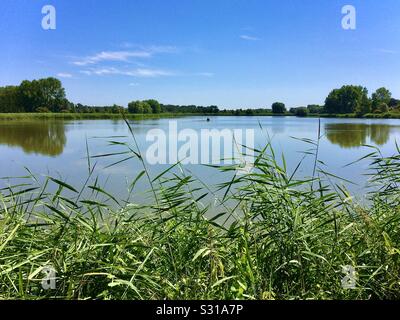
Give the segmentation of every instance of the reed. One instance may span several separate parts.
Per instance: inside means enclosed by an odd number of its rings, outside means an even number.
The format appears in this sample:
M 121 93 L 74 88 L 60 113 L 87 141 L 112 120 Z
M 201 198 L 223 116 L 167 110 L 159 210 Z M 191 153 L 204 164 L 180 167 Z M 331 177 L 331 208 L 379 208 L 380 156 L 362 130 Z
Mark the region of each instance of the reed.
M 28 172 L 27 176 L 11 180 L 16 182 L 0 190 L 0 299 L 299 299 L 400 299 L 400 212 L 399 197 L 400 149 L 392 157 L 384 158 L 375 148 L 365 157 L 371 164 L 368 173 L 373 187 L 368 195 L 369 203 L 357 203 L 341 183 L 330 183 L 332 176 L 320 167 L 318 160 L 314 177 L 299 179 L 297 172 L 301 164 L 293 171 L 289 172 L 283 159 L 277 157 L 269 144 L 264 150 L 256 150 L 257 156 L 252 173 L 237 175 L 235 166 L 215 168 L 226 172 L 229 181 L 219 186 L 217 212 L 210 216 L 211 206 L 209 198 L 216 196 L 208 186 L 177 165 L 154 178 L 146 168 L 130 183 L 129 192 L 135 194 L 137 181 L 146 178 L 151 185 L 147 205 L 133 203 L 128 199 L 120 199 L 98 183 L 95 173 L 94 157 L 87 154 L 88 176 L 81 186 L 72 186 L 59 179 L 48 177 L 43 181 Z M 57 273 L 56 290 L 44 290 L 41 285 L 44 267 L 52 265 Z M 356 272 L 356 285 L 354 289 L 343 288 L 343 266 L 352 266 Z M 121 143 L 129 157 L 141 157 L 135 146 Z M 319 142 L 308 141 L 316 151 Z

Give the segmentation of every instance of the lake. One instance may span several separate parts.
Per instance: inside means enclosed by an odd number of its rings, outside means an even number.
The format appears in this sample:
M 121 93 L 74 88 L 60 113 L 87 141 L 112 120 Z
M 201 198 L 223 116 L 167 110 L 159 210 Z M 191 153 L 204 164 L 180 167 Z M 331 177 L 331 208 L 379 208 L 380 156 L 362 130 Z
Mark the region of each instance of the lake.
M 75 186 L 81 186 L 88 174 L 88 162 L 86 156 L 86 139 L 91 156 L 125 151 L 123 147 L 115 142 L 124 142 L 134 145 L 126 124 L 122 120 L 36 121 L 4 121 L 0 122 L 0 177 L 15 177 L 27 175 L 26 167 L 37 176 L 51 175 L 60 178 Z M 153 142 L 145 141 L 148 134 L 156 129 L 166 132 L 167 144 L 172 137 L 168 133 L 172 124 L 176 124 L 178 132 L 189 130 L 188 136 L 205 129 L 230 130 L 251 130 L 254 135 L 254 148 L 262 149 L 271 140 L 277 155 L 284 153 L 289 170 L 293 170 L 312 145 L 298 139 L 307 139 L 316 140 L 318 135 L 319 120 L 315 118 L 275 117 L 212 117 L 193 116 L 184 118 L 135 121 L 130 122 L 140 149 L 144 153 Z M 349 186 L 350 191 L 361 196 L 368 179 L 365 175 L 368 162 L 364 161 L 355 165 L 345 166 L 372 151 L 364 144 L 378 146 L 384 155 L 392 155 L 395 151 L 395 142 L 400 136 L 400 120 L 330 119 L 323 118 L 320 123 L 321 133 L 319 159 L 325 163 L 327 171 L 356 183 Z M 91 159 L 92 166 L 96 163 L 95 175 L 108 191 L 123 196 L 133 178 L 142 171 L 142 165 L 138 159 L 123 161 L 117 165 L 108 167 L 112 163 L 126 159 L 127 155 Z M 189 172 L 209 186 L 229 180 L 226 174 L 217 172 L 214 168 L 192 163 L 182 166 Z M 297 176 L 311 176 L 313 167 L 314 159 L 310 156 L 304 160 Z M 153 178 L 167 168 L 170 164 L 158 164 L 146 163 Z M 138 187 L 137 199 L 143 196 L 139 193 L 147 189 L 143 181 Z M 0 188 L 10 183 L 9 179 L 1 179 Z M 178 140 L 178 149 L 184 142 Z

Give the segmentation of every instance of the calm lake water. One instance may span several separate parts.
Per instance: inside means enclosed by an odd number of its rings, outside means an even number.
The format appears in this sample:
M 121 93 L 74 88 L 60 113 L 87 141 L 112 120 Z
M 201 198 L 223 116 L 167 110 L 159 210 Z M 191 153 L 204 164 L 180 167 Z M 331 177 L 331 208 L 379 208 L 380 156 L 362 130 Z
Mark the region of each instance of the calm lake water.
M 0 177 L 14 177 L 27 175 L 26 167 L 39 176 L 51 175 L 55 177 L 60 177 L 72 185 L 79 187 L 87 177 L 86 136 L 92 156 L 122 151 L 121 146 L 109 143 L 110 140 L 132 143 L 128 128 L 123 121 L 104 120 L 60 121 L 0 121 Z M 211 117 L 209 122 L 205 116 L 171 119 L 144 120 L 131 122 L 137 140 L 143 152 L 153 143 L 145 140 L 150 129 L 161 129 L 168 133 L 171 121 L 176 121 L 179 130 L 190 129 L 200 133 L 201 129 L 253 129 L 255 133 L 255 147 L 260 149 L 266 145 L 269 134 L 277 154 L 284 152 L 288 166 L 292 171 L 303 156 L 302 152 L 309 150 L 311 145 L 293 138 L 316 140 L 318 133 L 318 119 L 312 118 L 278 117 Z M 348 167 L 343 166 L 371 152 L 364 144 L 379 146 L 384 155 L 392 155 L 395 151 L 395 140 L 400 138 L 400 120 L 328 119 L 321 119 L 320 159 L 325 163 L 329 172 L 355 182 L 358 186 L 350 186 L 350 191 L 362 196 L 364 187 L 367 182 L 366 171 L 367 161 Z M 126 156 L 92 159 L 92 164 L 97 162 L 95 174 L 111 193 L 123 195 L 131 181 L 142 169 L 140 162 L 136 160 L 125 161 L 116 166 L 106 168 L 109 164 L 124 159 Z M 210 186 L 230 179 L 225 174 L 219 173 L 214 169 L 200 165 L 188 164 L 183 167 Z M 311 157 L 305 160 L 298 174 L 304 176 L 311 176 L 313 161 Z M 148 165 L 153 178 L 169 165 Z M 0 188 L 11 182 L 7 179 L 1 179 Z M 144 183 L 138 187 L 140 191 L 144 191 L 146 187 Z M 140 192 L 136 196 L 140 198 Z

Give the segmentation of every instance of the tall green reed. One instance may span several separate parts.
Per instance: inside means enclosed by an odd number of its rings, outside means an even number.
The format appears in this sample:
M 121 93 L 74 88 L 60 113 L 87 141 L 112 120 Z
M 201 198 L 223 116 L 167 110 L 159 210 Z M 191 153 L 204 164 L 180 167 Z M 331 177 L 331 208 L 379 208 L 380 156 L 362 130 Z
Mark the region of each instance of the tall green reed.
M 318 148 L 318 141 L 305 141 L 314 147 L 309 153 L 315 157 L 315 172 L 310 178 L 299 178 L 297 174 L 302 162 L 290 173 L 283 158 L 278 159 L 270 142 L 263 150 L 254 150 L 256 154 L 253 172 L 237 175 L 238 166 L 224 166 L 215 169 L 226 173 L 232 179 L 218 186 L 218 207 L 213 209 L 210 201 L 217 193 L 178 163 L 153 178 L 142 157 L 129 122 L 133 145 L 125 142 L 109 141 L 125 150 L 121 152 L 91 156 L 87 145 L 88 177 L 79 188 L 58 178 L 46 177 L 43 182 L 28 170 L 26 176 L 10 180 L 17 182 L 0 189 L 0 299 L 240 299 L 400 299 L 399 181 L 400 153 L 386 159 L 376 149 L 365 158 L 370 160 L 370 180 L 376 187 L 369 193 L 370 203 L 356 203 L 346 189 L 341 185 L 332 183 L 330 174 L 324 169 L 315 152 Z M 128 194 L 137 193 L 137 183 L 145 178 L 149 184 L 148 202 L 139 204 L 112 194 L 95 174 L 96 160 L 121 156 L 111 166 L 136 158 L 143 164 L 143 170 L 128 185 Z M 56 290 L 45 290 L 41 285 L 44 268 L 50 266 L 56 270 Z M 343 266 L 351 266 L 356 272 L 356 285 L 354 289 L 343 288 Z

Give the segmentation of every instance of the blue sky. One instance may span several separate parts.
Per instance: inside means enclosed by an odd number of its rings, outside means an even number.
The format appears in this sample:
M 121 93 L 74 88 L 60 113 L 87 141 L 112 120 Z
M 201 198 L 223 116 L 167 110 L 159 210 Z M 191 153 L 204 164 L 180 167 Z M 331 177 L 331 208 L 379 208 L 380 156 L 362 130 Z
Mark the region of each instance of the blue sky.
M 345 84 L 359 84 L 367 87 L 371 92 L 382 86 L 389 88 L 395 97 L 400 98 L 400 1 L 396 0 L 217 0 L 45 0 L 0 0 L 0 85 L 19 84 L 22 80 L 53 76 L 62 80 L 71 101 L 87 104 L 106 105 L 115 103 L 125 105 L 131 100 L 155 98 L 164 103 L 209 105 L 214 104 L 227 108 L 268 107 L 275 101 L 283 101 L 290 107 L 323 102 L 330 90 Z M 41 28 L 42 6 L 52 4 L 57 11 L 57 29 L 46 31 Z M 343 30 L 341 25 L 343 5 L 352 4 L 357 10 L 357 30 Z

